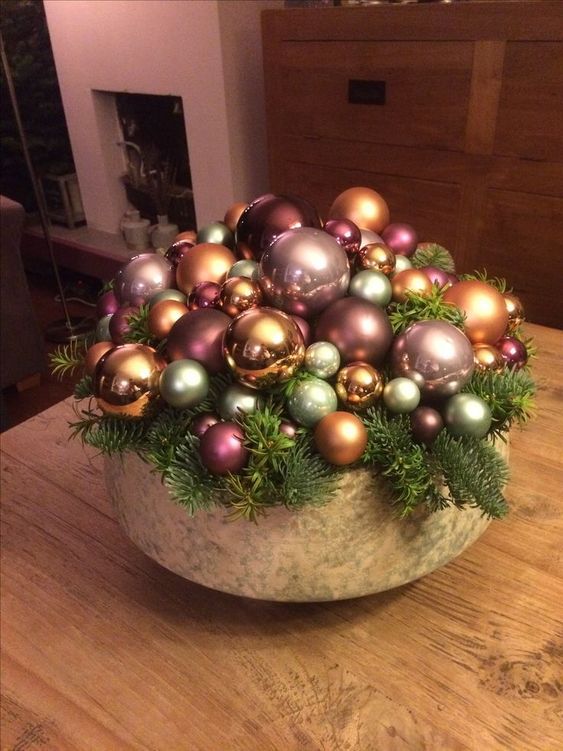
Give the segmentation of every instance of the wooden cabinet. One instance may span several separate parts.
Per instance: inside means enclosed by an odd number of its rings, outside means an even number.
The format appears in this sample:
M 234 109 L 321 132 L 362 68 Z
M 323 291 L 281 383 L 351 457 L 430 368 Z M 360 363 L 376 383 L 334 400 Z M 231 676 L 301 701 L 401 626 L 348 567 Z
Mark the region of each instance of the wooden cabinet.
M 389 203 L 392 221 L 408 221 L 417 228 L 421 240 L 437 241 L 452 250 L 459 270 L 486 269 L 490 275 L 506 276 L 524 302 L 530 321 L 562 327 L 563 321 L 563 2 L 505 2 L 420 4 L 266 11 L 263 15 L 263 40 L 271 190 L 296 193 L 310 199 L 324 216 L 336 195 L 350 186 L 365 185 L 380 191 Z

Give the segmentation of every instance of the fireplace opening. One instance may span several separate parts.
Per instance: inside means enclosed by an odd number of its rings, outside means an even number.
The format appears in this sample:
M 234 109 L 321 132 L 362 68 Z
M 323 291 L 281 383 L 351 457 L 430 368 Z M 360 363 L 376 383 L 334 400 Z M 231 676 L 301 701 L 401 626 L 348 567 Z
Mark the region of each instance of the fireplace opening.
M 195 215 L 187 138 L 181 97 L 117 92 L 115 96 L 116 107 L 123 140 L 118 144 L 123 148 L 126 158 L 126 173 L 121 177 L 129 203 L 139 210 L 142 216 L 156 223 L 158 215 L 167 215 L 170 221 L 178 225 L 181 231 L 196 228 Z

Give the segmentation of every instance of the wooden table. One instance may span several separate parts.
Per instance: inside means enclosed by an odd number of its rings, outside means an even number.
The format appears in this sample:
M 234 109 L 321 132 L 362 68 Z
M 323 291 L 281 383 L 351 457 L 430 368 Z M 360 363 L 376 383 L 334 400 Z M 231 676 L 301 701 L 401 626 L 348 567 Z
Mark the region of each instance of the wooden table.
M 561 571 L 562 501 L 561 332 L 530 326 L 541 353 L 534 372 L 539 383 L 538 418 L 524 432 L 516 431 L 512 441 L 512 478 L 506 494 L 513 508 L 507 520 L 493 523 L 481 539 L 456 561 L 429 576 L 394 591 L 354 601 L 304 605 L 273 604 L 234 598 L 192 584 L 159 567 L 130 544 L 113 518 L 104 489 L 100 458 L 68 438 L 69 403 L 63 402 L 3 435 L 2 749 L 122 751 L 128 749 L 238 751 L 270 750 L 383 751 L 390 749 L 550 751 L 563 748 L 562 709 Z

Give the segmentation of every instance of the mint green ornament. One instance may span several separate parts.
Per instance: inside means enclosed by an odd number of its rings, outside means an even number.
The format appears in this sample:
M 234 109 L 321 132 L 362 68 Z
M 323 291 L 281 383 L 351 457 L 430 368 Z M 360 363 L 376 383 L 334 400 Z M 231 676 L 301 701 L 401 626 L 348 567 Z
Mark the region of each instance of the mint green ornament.
M 189 359 L 183 359 L 170 362 L 160 374 L 159 385 L 160 396 L 172 407 L 183 409 L 196 406 L 206 398 L 209 390 L 209 377 L 204 367 L 196 361 Z
M 179 290 L 175 289 L 165 289 L 158 292 L 152 296 L 149 300 L 149 308 L 150 310 L 153 306 L 162 301 L 169 300 L 178 301 L 186 304 L 187 298 L 185 294 Z
M 254 281 L 258 281 L 259 271 L 259 265 L 255 261 L 243 259 L 236 262 L 231 268 L 227 274 L 228 278 L 239 276 L 249 278 Z
M 339 351 L 332 343 L 324 341 L 317 341 L 310 345 L 306 350 L 304 363 L 306 370 L 315 376 L 324 380 L 328 379 L 337 373 L 340 367 L 341 360 Z
M 412 264 L 409 258 L 405 256 L 397 254 L 396 257 L 396 264 L 393 273 L 389 276 L 393 277 L 401 271 L 412 268 Z
M 291 416 L 295 421 L 307 427 L 312 427 L 324 417 L 337 409 L 337 397 L 335 391 L 329 384 L 319 378 L 311 378 L 298 382 L 287 401 L 288 410 Z
M 482 439 L 487 433 L 491 425 L 492 419 L 491 411 L 487 403 L 476 395 L 465 393 L 458 393 L 448 399 L 443 410 L 443 418 L 448 431 L 455 436 L 469 436 Z
M 263 400 L 257 391 L 237 383 L 233 383 L 228 386 L 220 395 L 217 402 L 217 409 L 221 417 L 225 420 L 230 420 L 238 418 L 243 414 L 250 414 L 262 408 L 263 406 Z
M 387 276 L 381 272 L 373 269 L 365 269 L 354 275 L 350 282 L 349 289 L 349 294 L 366 300 L 381 307 L 385 307 L 390 303 L 392 295 L 392 289 L 391 284 Z
M 95 333 L 95 337 L 97 342 L 104 341 L 111 341 L 112 339 L 111 335 L 109 331 L 109 323 L 112 317 L 112 314 L 109 314 L 102 317 L 97 323 Z
M 389 411 L 398 414 L 410 413 L 418 406 L 421 396 L 420 389 L 414 381 L 405 377 L 399 377 L 389 381 L 385 386 L 383 392 L 383 398 L 385 405 Z
M 203 227 L 198 231 L 196 241 L 198 243 L 211 243 L 223 245 L 233 250 L 235 242 L 234 236 L 230 229 L 222 222 L 213 222 Z

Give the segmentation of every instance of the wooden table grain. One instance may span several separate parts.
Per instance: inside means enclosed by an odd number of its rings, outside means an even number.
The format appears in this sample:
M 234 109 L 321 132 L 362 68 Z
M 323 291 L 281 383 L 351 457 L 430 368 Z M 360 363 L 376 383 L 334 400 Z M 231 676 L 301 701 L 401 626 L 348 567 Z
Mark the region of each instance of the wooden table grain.
M 540 350 L 535 372 L 539 387 L 538 418 L 524 431 L 514 431 L 511 448 L 512 475 L 507 491 L 512 511 L 506 520 L 493 523 L 477 543 L 454 562 L 419 581 L 384 594 L 351 601 L 322 604 L 276 604 L 240 599 L 208 590 L 164 570 L 132 546 L 114 521 L 104 488 L 100 457 L 68 438 L 69 402 L 61 403 L 2 435 L 2 749 L 13 751 L 121 750 L 188 751 L 401 751 L 405 749 L 551 751 L 563 748 L 562 539 L 562 332 L 529 325 Z

